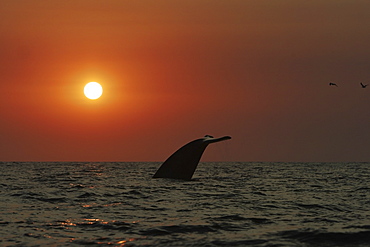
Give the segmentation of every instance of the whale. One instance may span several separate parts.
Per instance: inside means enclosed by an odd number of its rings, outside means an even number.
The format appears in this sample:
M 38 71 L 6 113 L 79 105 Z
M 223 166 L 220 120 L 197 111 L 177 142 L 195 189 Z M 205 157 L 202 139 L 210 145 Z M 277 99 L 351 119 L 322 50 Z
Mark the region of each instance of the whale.
M 166 178 L 186 180 L 191 180 L 193 175 L 202 156 L 206 148 L 209 144 L 227 140 L 231 139 L 230 135 L 216 138 L 210 135 L 205 135 L 203 138 L 197 139 L 190 142 L 186 144 L 180 148 L 169 157 L 159 168 L 153 176 L 153 178 Z

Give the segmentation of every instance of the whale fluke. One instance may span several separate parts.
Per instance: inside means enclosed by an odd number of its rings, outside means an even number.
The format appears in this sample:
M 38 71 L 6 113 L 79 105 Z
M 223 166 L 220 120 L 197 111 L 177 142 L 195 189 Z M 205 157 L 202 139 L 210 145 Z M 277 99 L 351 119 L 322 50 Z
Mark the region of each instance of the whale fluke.
M 194 173 L 204 151 L 209 144 L 231 139 L 230 135 L 218 138 L 214 138 L 213 136 L 207 135 L 203 138 L 197 139 L 188 143 L 180 148 L 167 159 L 160 167 L 154 175 L 153 178 L 170 178 L 177 179 L 190 180 Z

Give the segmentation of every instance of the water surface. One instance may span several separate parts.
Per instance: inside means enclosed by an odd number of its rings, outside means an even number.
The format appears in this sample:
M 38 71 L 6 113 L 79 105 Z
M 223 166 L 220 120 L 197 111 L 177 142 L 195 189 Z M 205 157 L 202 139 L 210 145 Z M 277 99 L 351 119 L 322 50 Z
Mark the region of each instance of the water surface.
M 139 246 L 340 246 L 370 246 L 370 180 L 369 163 L 200 163 L 193 179 L 189 181 L 151 178 L 161 163 L 78 163 L 74 162 L 62 163 L 55 162 L 45 163 L 0 163 L 1 172 L 0 183 L 1 198 L 0 207 L 0 246 Z

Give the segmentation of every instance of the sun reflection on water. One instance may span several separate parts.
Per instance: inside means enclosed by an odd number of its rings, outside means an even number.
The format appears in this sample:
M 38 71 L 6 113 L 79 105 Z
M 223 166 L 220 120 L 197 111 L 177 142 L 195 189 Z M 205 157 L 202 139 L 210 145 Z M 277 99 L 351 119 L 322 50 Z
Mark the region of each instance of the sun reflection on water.
M 101 237 L 96 237 L 88 239 L 81 239 L 73 237 L 69 239 L 69 243 L 80 244 L 88 244 L 105 245 L 122 246 L 120 247 L 127 246 L 131 242 L 135 241 L 141 238 L 132 238 L 123 239 L 119 237 L 112 238 L 107 236 L 99 236 Z M 70 219 L 60 222 L 59 221 L 59 225 L 65 227 L 66 229 L 73 230 L 67 226 L 71 226 L 74 227 L 79 226 L 83 226 L 88 227 L 86 226 L 105 225 L 111 225 L 115 226 L 116 225 L 129 224 L 138 223 L 139 221 L 122 222 L 114 220 L 110 221 L 107 221 L 103 219 L 97 218 L 84 218 L 79 223 L 76 219 L 74 220 Z M 147 237 L 142 237 L 142 240 Z
M 98 207 L 108 207 L 117 206 L 123 203 L 121 202 L 116 202 L 118 203 L 113 203 L 101 205 L 96 203 L 89 204 L 85 204 L 81 205 L 83 208 Z

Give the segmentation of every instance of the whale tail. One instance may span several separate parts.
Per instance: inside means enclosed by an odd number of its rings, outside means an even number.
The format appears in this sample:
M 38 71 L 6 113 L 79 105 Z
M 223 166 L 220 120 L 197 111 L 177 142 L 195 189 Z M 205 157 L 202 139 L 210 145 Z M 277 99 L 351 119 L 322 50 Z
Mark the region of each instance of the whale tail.
M 207 135 L 203 138 L 197 139 L 188 143 L 180 148 L 167 159 L 161 166 L 154 175 L 153 178 L 170 178 L 187 180 L 191 179 L 195 171 L 203 153 L 206 148 L 209 144 L 231 139 L 230 135 L 218 138 L 214 138 L 213 136 Z

